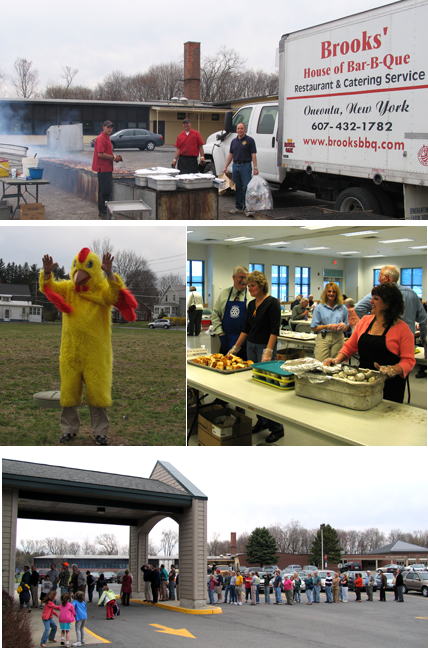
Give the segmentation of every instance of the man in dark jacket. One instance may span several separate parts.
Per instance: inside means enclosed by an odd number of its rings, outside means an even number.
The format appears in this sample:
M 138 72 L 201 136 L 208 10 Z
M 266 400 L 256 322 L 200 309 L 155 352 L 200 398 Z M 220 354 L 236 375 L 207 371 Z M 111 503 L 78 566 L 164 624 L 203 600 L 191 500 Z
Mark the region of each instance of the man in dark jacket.
M 161 579 L 159 567 L 155 567 L 150 573 L 150 577 L 152 592 L 153 602 L 155 605 L 158 601 L 159 591 L 161 584 Z
M 402 573 L 400 569 L 398 569 L 397 572 L 395 584 L 396 585 L 397 599 L 395 599 L 399 602 L 404 602 L 403 593 L 404 595 L 404 584 L 403 577 Z
M 38 605 L 38 589 L 40 577 L 34 565 L 31 567 L 30 582 L 30 586 L 32 601 L 32 607 L 37 609 Z

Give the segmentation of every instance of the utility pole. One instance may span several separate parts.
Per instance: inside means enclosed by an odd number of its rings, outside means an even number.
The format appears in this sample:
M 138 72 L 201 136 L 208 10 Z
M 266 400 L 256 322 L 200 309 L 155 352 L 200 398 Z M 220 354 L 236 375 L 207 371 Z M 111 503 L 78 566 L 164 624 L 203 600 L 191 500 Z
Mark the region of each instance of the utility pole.
M 322 523 L 320 526 L 321 540 L 321 569 L 324 569 L 324 550 L 323 535 L 323 531 L 325 527 L 325 523 Z

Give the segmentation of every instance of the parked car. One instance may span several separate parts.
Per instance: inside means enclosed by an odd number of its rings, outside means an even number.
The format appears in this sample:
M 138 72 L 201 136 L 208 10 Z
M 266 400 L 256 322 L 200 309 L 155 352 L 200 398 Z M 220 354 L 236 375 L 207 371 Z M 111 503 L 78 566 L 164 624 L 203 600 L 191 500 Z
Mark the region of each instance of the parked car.
M 356 575 L 357 574 L 361 574 L 363 582 L 364 584 L 367 577 L 367 571 L 361 570 L 357 570 L 355 571 L 350 571 L 346 572 L 346 573 L 348 577 L 348 585 L 349 591 L 354 591 L 354 582 Z M 373 572 L 372 573 L 373 577 L 374 575 L 375 582 L 373 587 L 373 591 L 376 591 L 378 586 L 377 583 L 377 574 Z
M 313 572 L 318 570 L 318 567 L 314 565 L 304 565 L 302 571 L 305 572 Z
M 124 129 L 112 134 L 110 138 L 113 148 L 113 149 L 134 148 L 144 150 L 153 151 L 156 147 L 164 144 L 163 136 L 145 129 Z M 96 139 L 95 137 L 91 142 L 91 146 L 93 147 Z
M 362 563 L 354 562 L 345 562 L 340 569 L 340 573 L 351 571 L 358 571 L 362 569 L 361 564 Z
M 116 582 L 117 574 L 116 572 L 110 571 L 104 571 L 103 573 L 105 578 L 108 583 L 111 583 Z
M 171 321 L 168 319 L 163 318 L 163 319 L 154 320 L 153 322 L 150 322 L 148 326 L 152 329 L 157 328 L 169 329 L 171 326 Z
M 387 583 L 386 590 L 390 590 L 389 591 L 393 590 L 394 586 L 394 582 L 395 578 L 393 573 L 391 572 L 386 572 L 385 575 L 387 579 Z M 380 589 L 381 583 L 381 575 L 379 572 L 376 577 L 376 585 L 377 589 Z
M 387 564 L 389 565 L 382 566 L 381 569 L 385 572 L 391 572 L 391 573 L 398 569 L 404 570 L 405 569 L 403 565 L 395 564 Z
M 297 572 L 303 569 L 301 565 L 297 564 L 289 564 L 291 565 L 287 565 L 283 571 L 287 571 L 285 572 L 290 573 L 293 574 L 296 570 Z
M 403 578 L 404 588 L 405 593 L 412 591 L 420 592 L 424 597 L 428 597 L 428 571 L 415 571 L 411 570 L 403 574 Z
M 406 570 L 413 571 L 428 571 L 428 566 L 424 564 L 420 563 L 414 563 L 416 564 L 409 565 L 405 568 Z

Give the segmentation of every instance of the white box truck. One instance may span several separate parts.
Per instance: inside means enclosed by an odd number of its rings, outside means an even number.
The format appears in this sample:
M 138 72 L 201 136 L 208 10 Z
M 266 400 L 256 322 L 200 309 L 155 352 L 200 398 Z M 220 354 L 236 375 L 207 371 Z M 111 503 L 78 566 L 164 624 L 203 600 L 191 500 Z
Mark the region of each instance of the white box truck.
M 421 219 L 428 217 L 428 53 L 426 34 L 428 23 L 428 0 L 403 0 L 391 4 L 282 36 L 279 45 L 279 101 L 249 103 L 226 115 L 225 130 L 209 136 L 204 150 L 220 173 L 238 122 L 246 123 L 248 134 L 256 139 L 259 172 L 270 182 L 284 190 L 298 189 L 315 193 L 318 198 L 335 201 L 336 209 L 344 212 L 370 210 L 374 213 L 395 216 L 405 214 L 406 218 Z

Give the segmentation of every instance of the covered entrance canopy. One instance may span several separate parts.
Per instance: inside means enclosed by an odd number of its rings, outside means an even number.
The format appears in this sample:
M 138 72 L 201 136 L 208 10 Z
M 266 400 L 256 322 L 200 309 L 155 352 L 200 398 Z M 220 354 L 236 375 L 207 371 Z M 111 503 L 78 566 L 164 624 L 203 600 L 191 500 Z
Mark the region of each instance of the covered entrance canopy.
M 179 526 L 180 602 L 183 607 L 200 607 L 206 605 L 206 574 L 207 546 L 206 533 L 207 497 L 168 462 L 157 461 L 149 479 L 136 477 L 10 460 L 5 459 L 3 463 L 3 588 L 12 593 L 15 585 L 14 576 L 16 541 L 16 523 L 18 517 L 33 519 L 128 525 L 130 530 L 129 566 L 134 578 L 134 590 L 143 591 L 143 582 L 140 567 L 148 561 L 148 534 L 158 521 L 166 517 L 172 518 Z

